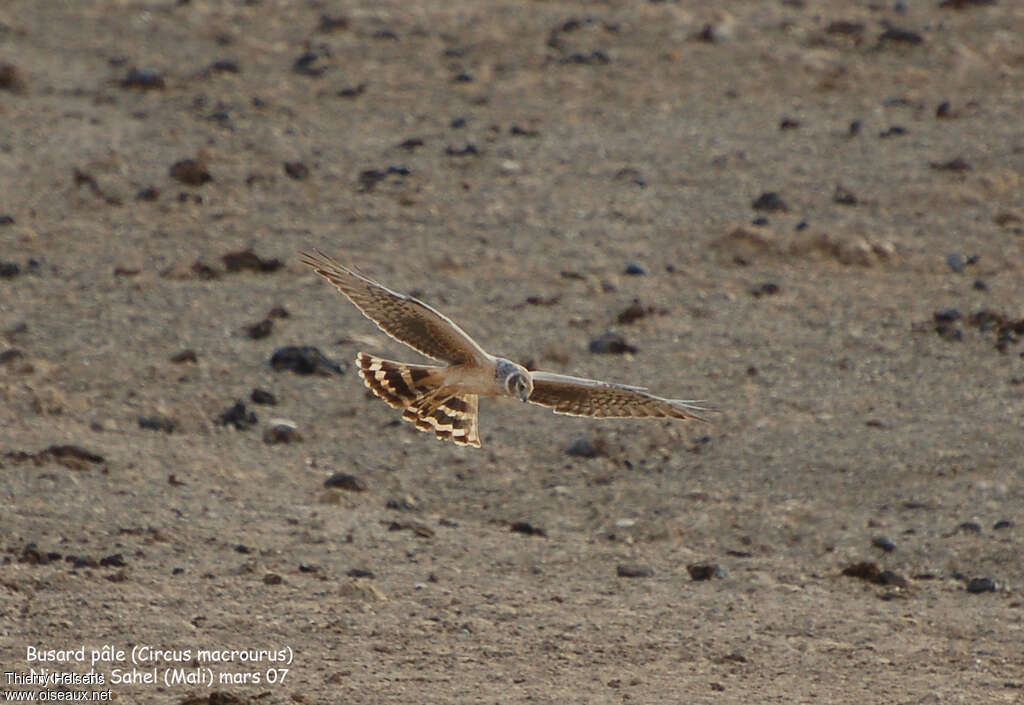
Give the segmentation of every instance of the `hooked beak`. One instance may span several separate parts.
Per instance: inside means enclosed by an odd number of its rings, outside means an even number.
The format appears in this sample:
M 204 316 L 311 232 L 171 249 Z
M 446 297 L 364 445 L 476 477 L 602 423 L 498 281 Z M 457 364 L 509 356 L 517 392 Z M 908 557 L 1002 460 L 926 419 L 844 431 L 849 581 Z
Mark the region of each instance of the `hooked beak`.
M 519 396 L 522 402 L 527 402 L 529 399 L 530 391 L 524 388 L 519 391 Z

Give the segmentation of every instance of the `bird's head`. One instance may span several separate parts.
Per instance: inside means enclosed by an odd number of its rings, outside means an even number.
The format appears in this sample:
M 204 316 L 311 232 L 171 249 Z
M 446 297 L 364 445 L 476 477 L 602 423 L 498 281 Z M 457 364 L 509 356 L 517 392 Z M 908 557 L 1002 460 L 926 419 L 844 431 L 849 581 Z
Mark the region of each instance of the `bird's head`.
M 502 378 L 505 391 L 509 396 L 517 397 L 524 402 L 528 401 L 533 389 L 533 383 L 530 373 L 522 366 L 506 360 L 500 360 L 498 366 L 498 376 Z

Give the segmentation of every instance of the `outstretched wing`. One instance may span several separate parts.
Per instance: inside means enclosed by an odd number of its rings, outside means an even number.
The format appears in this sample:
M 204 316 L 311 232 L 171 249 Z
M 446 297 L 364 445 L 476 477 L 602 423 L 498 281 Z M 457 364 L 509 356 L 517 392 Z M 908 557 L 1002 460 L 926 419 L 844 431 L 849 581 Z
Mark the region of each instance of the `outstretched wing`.
M 539 371 L 531 372 L 533 383 L 533 391 L 529 399 L 531 403 L 549 407 L 559 414 L 605 418 L 644 417 L 706 420 L 694 412 L 710 410 L 696 405 L 691 401 L 666 399 L 647 393 L 643 388 Z
M 417 299 L 397 293 L 345 266 L 318 250 L 313 253 L 301 253 L 302 261 L 333 284 L 357 306 L 365 316 L 375 322 L 382 331 L 426 356 L 452 364 L 482 364 L 490 356 L 462 329 L 444 315 Z

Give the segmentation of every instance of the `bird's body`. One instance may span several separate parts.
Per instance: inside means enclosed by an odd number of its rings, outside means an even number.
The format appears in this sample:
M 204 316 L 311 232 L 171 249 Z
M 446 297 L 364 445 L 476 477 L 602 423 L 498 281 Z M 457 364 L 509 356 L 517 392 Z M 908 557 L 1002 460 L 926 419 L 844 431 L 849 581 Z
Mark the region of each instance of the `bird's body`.
M 365 384 L 389 405 L 403 410 L 403 418 L 444 440 L 479 447 L 478 414 L 479 397 L 511 397 L 552 408 L 556 413 L 604 418 L 615 417 L 702 419 L 694 412 L 703 410 L 692 402 L 652 396 L 642 388 L 527 369 L 512 361 L 489 354 L 451 320 L 421 301 L 390 290 L 319 252 L 302 254 L 304 262 L 332 283 L 386 334 L 429 357 L 448 363 L 444 366 L 406 364 L 359 353 L 356 361 Z

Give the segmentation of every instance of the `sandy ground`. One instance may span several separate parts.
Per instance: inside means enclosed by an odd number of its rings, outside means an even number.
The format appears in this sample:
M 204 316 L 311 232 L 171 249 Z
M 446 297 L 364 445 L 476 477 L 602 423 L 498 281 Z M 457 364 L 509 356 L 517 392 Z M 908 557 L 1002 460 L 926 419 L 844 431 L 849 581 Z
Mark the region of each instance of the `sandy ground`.
M 0 7 L 0 654 L 4 672 L 89 672 L 74 652 L 28 661 L 32 649 L 121 649 L 95 665 L 105 685 L 47 686 L 141 703 L 1012 703 L 1024 701 L 1024 12 L 1021 2 L 668 2 L 305 2 L 221 0 L 6 0 Z M 545 369 L 644 385 L 665 396 L 706 399 L 719 410 L 710 424 L 572 419 L 511 401 L 482 403 L 482 450 L 456 448 L 416 431 L 365 390 L 351 366 L 358 350 L 416 362 L 299 262 L 298 251 L 316 246 L 445 311 L 494 352 Z M 343 372 L 305 375 L 271 369 L 271 354 L 287 345 L 315 346 Z M 293 421 L 301 439 L 267 444 L 263 434 L 277 417 Z M 590 341 L 616 331 L 635 353 L 592 354 Z M 158 684 L 111 682 L 133 670 Z M 217 421 L 239 399 L 238 427 Z M 582 436 L 597 457 L 566 453 Z M 276 406 L 252 402 L 254 388 L 272 393 Z M 38 690 L 3 677 L 2 691 Z M 324 484 L 336 472 L 355 476 L 333 488 Z

